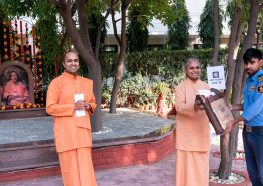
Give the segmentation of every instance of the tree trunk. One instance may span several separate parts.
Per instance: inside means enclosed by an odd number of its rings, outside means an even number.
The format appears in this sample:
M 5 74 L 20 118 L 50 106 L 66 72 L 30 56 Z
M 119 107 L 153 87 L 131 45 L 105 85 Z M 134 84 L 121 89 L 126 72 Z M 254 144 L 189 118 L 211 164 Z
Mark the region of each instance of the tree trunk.
M 257 34 L 257 39 L 256 48 L 259 49 L 260 40 L 261 36 L 261 32 L 259 31 L 257 31 L 256 36 Z
M 229 145 L 229 137 L 230 137 L 229 133 L 227 133 L 220 137 L 220 144 L 221 160 L 218 172 L 219 178 L 223 179 L 227 179 L 229 176 L 231 172 L 232 163 L 231 158 L 229 155 L 229 150 L 230 152 Z
M 110 13 L 110 9 L 109 8 L 106 12 L 105 16 L 103 17 L 102 21 L 97 29 L 97 34 L 95 48 L 94 52 L 97 60 L 99 56 L 99 50 L 101 42 L 101 36 L 103 27 Z
M 230 96 L 231 91 L 234 77 L 235 67 L 235 61 L 237 53 L 239 47 L 242 34 L 244 26 L 240 19 L 241 19 L 242 11 L 243 11 L 241 7 L 240 6 L 236 6 L 235 8 L 233 17 L 231 25 L 231 31 L 229 39 L 229 43 L 227 61 L 227 75 L 226 86 L 225 97 L 227 98 L 227 102 Z
M 214 45 L 213 49 L 214 49 L 213 53 L 213 57 L 211 65 L 212 64 L 214 66 L 218 64 L 218 60 L 219 46 L 219 2 L 218 0 L 214 0 L 213 3 L 213 14 L 214 30 Z
M 91 74 L 94 76 L 92 77 L 93 81 L 93 91 L 96 98 L 96 101 L 97 107 L 95 110 L 94 115 L 92 115 L 91 120 L 92 127 L 92 131 L 96 132 L 102 130 L 102 121 L 101 104 L 101 98 L 102 92 L 101 85 L 102 81 L 101 72 L 101 67 L 98 61 L 97 60 L 98 65 L 94 68 L 90 68 L 90 74 Z
M 249 2 L 250 4 L 250 8 L 248 26 L 248 31 L 244 41 L 243 45 L 237 58 L 233 85 L 232 102 L 234 104 L 240 104 L 241 102 L 241 94 L 244 80 L 243 75 L 244 70 L 243 55 L 247 49 L 251 47 L 252 46 L 256 31 L 256 26 L 258 14 L 259 14 L 260 4 L 259 0 L 251 0 Z M 222 159 L 225 158 L 227 159 L 223 161 L 221 161 L 219 169 L 219 177 L 222 178 L 226 178 L 230 175 L 231 171 L 232 164 L 233 150 L 235 149 L 232 149 L 237 139 L 237 133 L 235 128 L 231 133 L 230 139 L 227 139 L 230 137 L 227 137 L 227 133 L 225 137 L 222 137 L 222 145 L 223 149 L 221 149 L 224 153 L 222 154 L 227 156 L 227 152 L 228 153 L 228 157 L 222 157 Z M 226 141 L 229 141 L 229 145 L 228 142 Z
M 112 92 L 110 106 L 110 111 L 108 112 L 116 114 L 116 104 L 118 95 L 118 91 L 120 86 L 122 74 L 123 73 L 124 59 L 124 53 L 121 49 L 120 55 L 120 59 L 119 60 L 117 72 L 116 74 L 114 83 Z
M 235 8 L 231 26 L 231 31 L 229 40 L 229 44 L 227 62 L 228 71 L 227 72 L 227 78 L 225 96 L 228 99 L 229 98 L 233 82 L 234 77 L 235 65 L 234 59 L 236 58 L 236 54 L 239 46 L 242 33 L 243 29 L 243 26 L 240 19 L 241 18 L 242 10 L 239 6 L 235 7 Z M 232 149 L 236 149 L 237 147 L 237 140 L 238 132 L 237 128 L 236 128 L 232 131 L 233 135 L 226 134 L 221 136 L 220 137 L 221 161 L 219 167 L 218 174 L 221 179 L 225 179 L 229 177 L 231 172 L 232 163 L 232 159 L 233 155 L 230 153 Z
M 110 104 L 110 111 L 108 112 L 115 114 L 116 112 L 116 104 L 118 95 L 118 91 L 120 87 L 121 80 L 123 72 L 124 64 L 125 60 L 126 44 L 126 14 L 128 3 L 127 6 L 125 0 L 122 2 L 121 9 L 121 39 L 119 39 L 116 28 L 116 22 L 113 17 L 113 24 L 115 25 L 114 34 L 116 38 L 119 43 L 120 47 L 119 59 L 117 71 L 115 78 L 115 79 L 112 92 Z

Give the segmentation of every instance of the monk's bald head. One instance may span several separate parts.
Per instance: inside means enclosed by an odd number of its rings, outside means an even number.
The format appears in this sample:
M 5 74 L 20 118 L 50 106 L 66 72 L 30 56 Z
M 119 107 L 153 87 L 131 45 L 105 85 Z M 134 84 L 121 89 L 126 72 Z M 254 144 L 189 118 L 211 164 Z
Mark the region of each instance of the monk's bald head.
M 200 63 L 198 59 L 196 58 L 191 58 L 187 59 L 187 60 L 185 64 L 184 69 L 185 70 L 193 63 L 198 63 L 199 67 L 200 65 Z
M 197 81 L 200 77 L 201 73 L 201 69 L 200 64 L 198 59 L 194 58 L 189 58 L 186 63 L 185 66 L 185 73 L 187 78 L 193 81 Z
M 77 72 L 80 67 L 79 64 L 79 58 L 77 54 L 77 53 L 70 51 L 69 53 L 68 51 L 65 55 L 63 64 L 65 71 L 71 74 L 76 75 Z
M 77 53 L 73 51 L 68 51 L 70 52 L 66 52 L 64 56 L 64 62 L 63 63 L 66 61 L 69 56 L 76 56 L 74 57 L 78 58 L 78 54 Z

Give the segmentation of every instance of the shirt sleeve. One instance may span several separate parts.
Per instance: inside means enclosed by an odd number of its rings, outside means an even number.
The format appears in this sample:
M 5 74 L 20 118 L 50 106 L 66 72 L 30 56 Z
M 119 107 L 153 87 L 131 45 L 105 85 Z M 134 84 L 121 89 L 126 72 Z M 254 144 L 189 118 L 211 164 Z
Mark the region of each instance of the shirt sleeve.
M 243 117 L 248 121 L 249 121 L 255 117 L 262 111 L 263 107 L 263 94 L 261 94 L 256 101 L 247 108 L 242 114 Z
M 195 111 L 194 108 L 194 103 L 186 103 L 186 95 L 185 90 L 183 86 L 178 86 L 177 88 L 176 86 L 175 93 L 175 108 L 177 112 L 183 115 L 192 116 L 194 116 Z
M 46 102 L 46 112 L 51 115 L 56 116 L 73 116 L 74 114 L 75 107 L 74 103 L 70 104 L 59 104 L 59 100 L 61 92 L 58 81 L 52 81 L 49 86 L 48 88 Z

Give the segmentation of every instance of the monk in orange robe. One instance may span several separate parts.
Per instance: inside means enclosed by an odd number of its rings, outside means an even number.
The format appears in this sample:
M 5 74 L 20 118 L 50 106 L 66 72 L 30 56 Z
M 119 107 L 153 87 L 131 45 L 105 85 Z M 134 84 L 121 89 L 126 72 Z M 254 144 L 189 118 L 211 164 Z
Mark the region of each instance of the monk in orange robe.
M 194 58 L 190 58 L 186 63 L 185 67 L 186 79 L 177 86 L 175 90 L 175 107 L 177 112 L 176 119 L 176 186 L 209 186 L 209 156 L 210 136 L 210 132 L 209 121 L 207 116 L 205 112 L 201 106 L 195 104 L 195 98 L 198 93 L 198 90 L 209 90 L 208 84 L 200 80 L 199 79 L 201 72 L 200 64 L 198 60 Z
M 28 91 L 26 85 L 19 81 L 17 80 L 19 79 L 18 75 L 16 71 L 12 71 L 10 74 L 10 79 L 6 84 L 4 87 L 3 92 L 3 98 L 6 99 L 7 99 L 7 105 L 15 105 L 21 103 L 27 103 L 29 102 L 29 98 Z
M 52 80 L 48 88 L 47 95 L 46 109 L 47 113 L 54 116 L 54 138 L 56 149 L 58 153 L 63 181 L 65 186 L 96 186 L 96 181 L 91 154 L 92 140 L 90 117 L 96 107 L 95 98 L 93 92 L 93 81 L 83 77 L 79 76 L 76 74 L 79 68 L 79 58 L 77 54 L 73 52 L 67 52 L 65 56 L 63 64 L 65 71 L 62 75 Z

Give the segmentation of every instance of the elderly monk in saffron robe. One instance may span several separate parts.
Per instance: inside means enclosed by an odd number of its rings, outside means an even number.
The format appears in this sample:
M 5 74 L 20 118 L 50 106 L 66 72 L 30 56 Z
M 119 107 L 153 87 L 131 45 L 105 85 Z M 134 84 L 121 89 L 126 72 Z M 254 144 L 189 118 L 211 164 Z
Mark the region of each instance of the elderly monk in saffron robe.
M 66 71 L 63 74 L 53 80 L 48 87 L 47 96 L 46 109 L 47 113 L 54 116 L 54 139 L 59 158 L 59 159 L 64 186 L 96 186 L 96 181 L 91 154 L 92 141 L 92 137 L 90 121 L 90 114 L 92 114 L 96 106 L 95 99 L 93 92 L 93 82 L 92 80 L 76 75 L 79 68 L 79 58 L 77 54 L 73 52 L 69 52 L 65 54 L 63 65 Z
M 200 64 L 198 60 L 194 58 L 190 58 L 186 63 L 185 68 L 186 79 L 177 86 L 175 90 L 175 107 L 177 112 L 176 119 L 176 186 L 209 186 L 209 158 L 210 136 L 210 129 L 208 117 L 203 109 L 195 103 L 195 98 L 198 93 L 198 90 L 209 90 L 208 84 L 200 80 L 199 79 L 201 72 Z
M 28 91 L 26 85 L 19 81 L 19 79 L 18 75 L 16 71 L 12 71 L 10 74 L 9 80 L 6 84 L 3 89 L 3 98 L 6 99 L 7 99 L 7 105 L 15 105 L 21 103 L 27 103 L 29 102 L 29 98 Z

